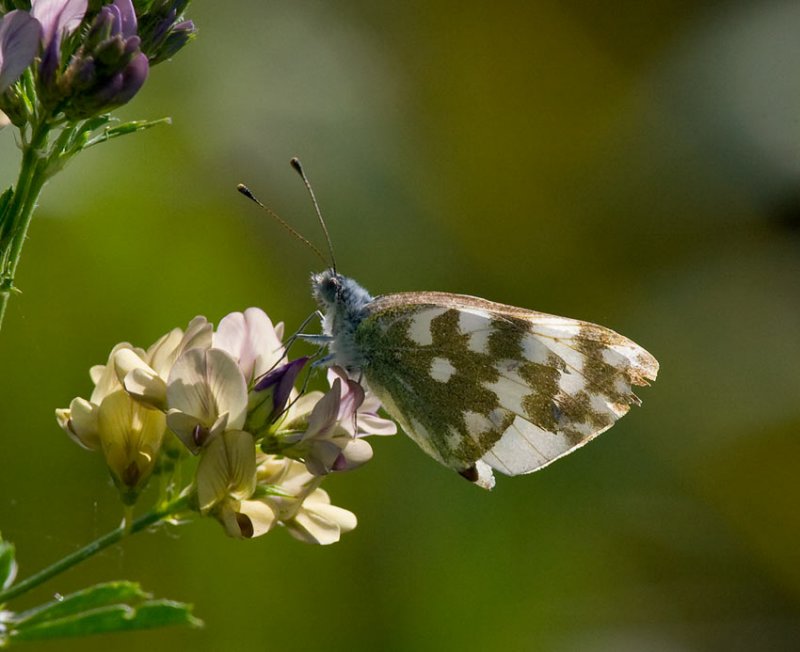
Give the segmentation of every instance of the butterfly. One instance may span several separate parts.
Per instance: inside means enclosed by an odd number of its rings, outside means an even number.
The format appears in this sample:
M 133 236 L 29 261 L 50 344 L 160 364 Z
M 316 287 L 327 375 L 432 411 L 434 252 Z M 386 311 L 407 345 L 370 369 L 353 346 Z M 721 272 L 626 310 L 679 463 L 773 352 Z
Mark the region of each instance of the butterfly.
M 330 269 L 312 276 L 312 293 L 324 315 L 322 341 L 330 351 L 325 363 L 342 367 L 353 377 L 362 378 L 401 427 L 429 456 L 485 489 L 494 487 L 493 470 L 512 476 L 534 472 L 582 446 L 607 429 L 639 402 L 631 385 L 647 385 L 656 378 L 659 363 L 645 349 L 608 328 L 586 322 L 505 305 L 470 296 L 437 292 L 406 292 L 373 297 L 355 281 Z
M 644 348 L 610 329 L 591 323 L 506 305 L 471 296 L 438 292 L 406 292 L 373 297 L 356 281 L 337 272 L 330 239 L 310 185 L 297 159 L 291 163 L 304 180 L 328 242 L 332 267 L 311 276 L 312 292 L 322 315 L 322 334 L 299 336 L 327 348 L 324 365 L 341 367 L 353 378 L 365 384 L 380 399 L 385 410 L 428 455 L 486 490 L 494 486 L 493 470 L 511 476 L 535 472 L 587 443 L 612 425 L 640 401 L 631 388 L 656 380 L 659 364 Z M 274 215 L 280 222 L 324 258 L 314 246 Z M 263 206 L 244 186 L 238 187 L 241 192 Z

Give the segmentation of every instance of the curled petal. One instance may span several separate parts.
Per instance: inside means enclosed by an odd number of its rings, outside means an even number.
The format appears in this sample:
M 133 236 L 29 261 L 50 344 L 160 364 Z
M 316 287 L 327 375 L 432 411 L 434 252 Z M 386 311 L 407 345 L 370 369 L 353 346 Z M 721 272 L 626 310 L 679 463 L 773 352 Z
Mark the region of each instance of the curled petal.
M 157 409 L 166 410 L 166 382 L 138 355 L 132 349 L 123 349 L 116 352 L 113 358 L 113 365 L 119 379 L 127 392 L 135 399 Z
M 97 451 L 100 447 L 97 418 L 97 406 L 81 398 L 74 398 L 69 409 L 62 409 L 56 410 L 56 417 L 59 424 L 70 437 L 74 441 L 84 448 Z
M 239 513 L 240 517 L 239 522 L 241 528 L 242 524 L 241 516 L 244 516 L 249 522 L 249 534 L 248 538 L 261 536 L 269 531 L 277 523 L 275 511 L 262 501 L 246 500 L 241 501 Z
M 215 517 L 222 523 L 228 535 L 237 538 L 252 538 L 260 536 L 268 532 L 277 523 L 275 511 L 268 505 L 261 501 L 255 500 L 247 500 L 239 501 L 229 500 L 222 503 L 214 512 Z
M 332 470 L 337 471 L 345 471 L 354 469 L 366 463 L 372 458 L 373 454 L 371 446 L 363 439 L 354 438 L 348 441 L 344 448 L 338 456 L 332 466 Z

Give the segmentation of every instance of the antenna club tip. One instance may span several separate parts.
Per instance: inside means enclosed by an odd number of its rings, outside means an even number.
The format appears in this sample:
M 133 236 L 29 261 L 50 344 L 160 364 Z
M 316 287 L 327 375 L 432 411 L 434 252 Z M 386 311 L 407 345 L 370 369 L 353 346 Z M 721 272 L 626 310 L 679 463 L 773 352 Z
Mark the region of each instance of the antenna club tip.
M 296 170 L 299 174 L 303 175 L 303 171 L 301 163 L 298 157 L 294 157 L 290 160 L 290 164 L 292 168 Z

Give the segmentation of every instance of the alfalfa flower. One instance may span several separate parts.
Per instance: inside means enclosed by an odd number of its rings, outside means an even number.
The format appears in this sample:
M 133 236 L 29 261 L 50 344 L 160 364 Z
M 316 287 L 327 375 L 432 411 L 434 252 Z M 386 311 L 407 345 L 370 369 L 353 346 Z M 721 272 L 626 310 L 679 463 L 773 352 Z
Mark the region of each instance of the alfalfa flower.
M 323 478 L 310 474 L 304 464 L 291 459 L 262 454 L 257 470 L 258 486 L 252 498 L 244 500 L 228 499 L 221 502 L 211 512 L 223 526 L 228 535 L 237 538 L 251 538 L 263 535 L 278 525 L 285 527 L 294 538 L 309 543 L 325 545 L 337 542 L 342 534 L 355 528 L 357 524 L 356 516 L 350 511 L 331 504 L 328 493 L 318 487 Z
M 265 438 L 262 448 L 266 452 L 276 452 L 303 461 L 310 472 L 315 475 L 324 475 L 333 471 L 346 471 L 357 467 L 372 459 L 372 448 L 362 437 L 373 434 L 395 434 L 396 424 L 377 415 L 378 404 L 376 398 L 367 394 L 361 385 L 348 377 L 342 370 L 334 369 L 327 374 L 332 388 L 324 394 L 313 392 L 300 397 L 290 408 L 277 433 L 272 437 Z
M 69 408 L 56 410 L 57 421 L 72 439 L 89 450 L 101 450 L 124 503 L 132 504 L 149 478 L 157 462 L 166 428 L 166 421 L 163 413 L 149 408 L 134 400 L 125 392 L 114 365 L 114 358 L 119 351 L 133 348 L 125 342 L 112 349 L 108 364 L 93 367 L 90 373 L 96 386 L 89 400 L 78 398 L 73 399 Z
M 59 424 L 73 440 L 89 450 L 100 450 L 126 503 L 132 503 L 156 466 L 166 430 L 166 417 L 161 410 L 153 409 L 166 389 L 165 380 L 176 357 L 187 347 L 209 346 L 211 341 L 211 325 L 201 316 L 191 322 L 185 333 L 179 329 L 175 329 L 161 338 L 145 351 L 126 343 L 119 344 L 112 349 L 107 364 L 92 367 L 90 374 L 95 387 L 89 399 L 75 398 L 67 409 L 60 409 L 55 412 Z M 125 385 L 131 386 L 135 391 L 130 391 Z

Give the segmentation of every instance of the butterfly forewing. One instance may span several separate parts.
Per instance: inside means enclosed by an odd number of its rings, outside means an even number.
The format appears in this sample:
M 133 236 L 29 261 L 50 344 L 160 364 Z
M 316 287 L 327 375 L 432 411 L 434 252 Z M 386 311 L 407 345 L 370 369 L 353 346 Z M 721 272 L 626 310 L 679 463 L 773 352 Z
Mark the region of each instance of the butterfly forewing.
M 425 292 L 388 295 L 371 300 L 354 336 L 364 359 L 363 374 L 386 408 L 423 449 L 443 464 L 469 475 L 482 462 L 509 476 L 535 471 L 599 435 L 639 402 L 630 386 L 647 384 L 657 376 L 658 363 L 646 350 L 613 331 L 594 324 L 500 304 L 473 297 L 443 293 Z

